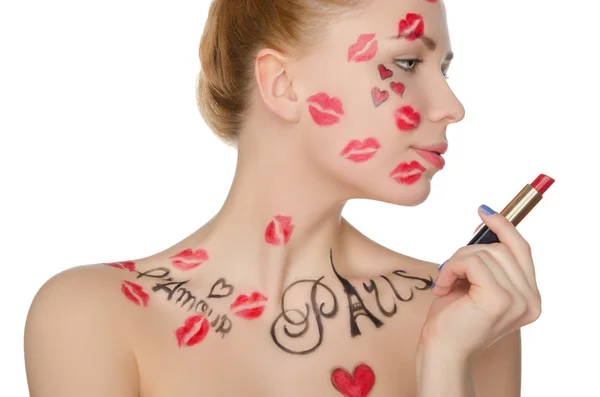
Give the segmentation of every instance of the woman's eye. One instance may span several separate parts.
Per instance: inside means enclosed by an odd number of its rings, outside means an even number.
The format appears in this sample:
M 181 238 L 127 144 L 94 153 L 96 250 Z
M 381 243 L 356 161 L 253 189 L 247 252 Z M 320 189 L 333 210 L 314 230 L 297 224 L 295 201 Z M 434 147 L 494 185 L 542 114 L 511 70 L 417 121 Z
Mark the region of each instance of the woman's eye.
M 397 66 L 404 70 L 414 74 L 417 70 L 418 64 L 422 63 L 424 61 L 421 59 L 394 59 L 393 63 Z
M 423 59 L 394 59 L 393 63 L 397 66 L 406 71 L 412 74 L 416 73 L 418 68 L 419 64 L 424 62 Z M 446 79 L 448 78 L 447 71 L 443 70 L 442 69 L 442 73 Z

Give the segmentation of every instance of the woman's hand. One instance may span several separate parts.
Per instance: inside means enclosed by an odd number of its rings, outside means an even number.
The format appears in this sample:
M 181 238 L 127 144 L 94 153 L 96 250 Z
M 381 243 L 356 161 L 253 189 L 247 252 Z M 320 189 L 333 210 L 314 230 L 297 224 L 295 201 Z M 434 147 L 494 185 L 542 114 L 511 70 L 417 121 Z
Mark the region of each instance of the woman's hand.
M 462 357 L 470 357 L 486 348 L 497 340 L 517 329 L 536 320 L 541 314 L 541 299 L 536 282 L 534 265 L 529 244 L 516 229 L 503 215 L 494 212 L 485 206 L 481 206 L 479 212 L 480 216 L 485 224 L 498 236 L 501 243 L 471 245 L 459 249 L 441 268 L 440 273 L 432 291 L 438 298 L 432 303 L 421 333 L 420 345 L 429 347 L 434 346 Z M 488 210 L 493 214 L 487 215 L 482 209 Z

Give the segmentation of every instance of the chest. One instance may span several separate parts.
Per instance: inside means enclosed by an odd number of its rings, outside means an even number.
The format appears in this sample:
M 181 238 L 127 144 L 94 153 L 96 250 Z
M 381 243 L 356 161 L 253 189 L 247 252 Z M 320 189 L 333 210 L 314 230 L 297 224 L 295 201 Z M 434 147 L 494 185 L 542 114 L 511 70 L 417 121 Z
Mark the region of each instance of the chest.
M 175 346 L 173 337 L 170 344 L 162 325 L 155 327 L 145 334 L 145 342 L 138 359 L 141 397 L 162 397 L 176 395 L 180 397 L 245 396 L 249 397 L 302 396 L 312 395 L 338 397 L 415 396 L 415 351 L 419 336 L 421 319 L 418 313 L 407 313 L 402 317 L 381 319 L 379 326 L 366 315 L 360 315 L 350 322 L 349 311 L 335 319 L 324 319 L 320 326 L 314 318 L 310 324 L 303 324 L 299 312 L 279 324 L 276 313 L 264 313 L 271 322 L 261 321 L 252 322 L 225 335 L 210 330 L 200 344 Z M 200 330 L 197 325 L 188 335 L 190 340 L 195 337 L 194 330 Z M 353 335 L 351 330 L 354 324 L 361 333 Z
M 243 312 L 232 310 L 232 305 L 224 304 L 214 287 L 206 299 L 182 293 L 155 306 L 135 321 L 135 347 L 142 397 L 162 397 L 176 395 L 180 397 L 245 396 L 251 397 L 300 396 L 312 395 L 338 397 L 415 396 L 415 351 L 430 302 L 428 295 L 412 287 L 379 289 L 370 284 L 358 284 L 362 289 L 349 287 L 345 290 L 320 287 L 313 283 L 306 293 L 290 294 L 282 301 L 255 302 L 252 306 L 260 305 L 260 316 L 254 316 L 252 307 Z

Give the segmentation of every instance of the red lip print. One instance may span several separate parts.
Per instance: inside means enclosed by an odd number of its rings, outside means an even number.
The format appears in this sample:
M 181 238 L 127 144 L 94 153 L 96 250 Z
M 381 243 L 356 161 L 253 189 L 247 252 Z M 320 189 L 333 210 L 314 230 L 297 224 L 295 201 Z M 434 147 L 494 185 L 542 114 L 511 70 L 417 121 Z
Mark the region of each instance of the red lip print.
M 254 319 L 260 317 L 263 313 L 265 309 L 266 305 L 260 302 L 266 302 L 267 298 L 258 292 L 254 292 L 249 296 L 243 294 L 238 296 L 235 301 L 231 304 L 230 309 L 232 311 L 240 307 L 240 306 L 257 304 L 260 304 L 254 307 L 247 307 L 246 309 L 242 309 L 234 313 L 236 316 L 241 317 L 247 319 Z
M 390 88 L 396 93 L 401 96 L 402 96 L 405 89 L 405 87 L 403 83 L 390 82 Z
M 415 40 L 424 35 L 424 24 L 423 17 L 419 14 L 411 13 L 407 13 L 404 19 L 399 21 L 399 30 L 398 37 L 402 37 L 410 41 Z
M 412 107 L 407 105 L 399 108 L 395 113 L 395 119 L 397 128 L 402 131 L 409 131 L 413 129 L 417 128 L 420 122 L 420 114 L 413 109 Z
M 389 97 L 389 92 L 380 90 L 379 88 L 375 87 L 372 90 L 371 94 L 374 105 L 377 107 L 387 100 Z
M 336 389 L 346 397 L 366 397 L 373 387 L 375 379 L 375 375 L 372 369 L 367 364 L 359 364 L 354 370 L 352 376 L 342 368 L 338 368 L 333 371 L 331 378 L 331 380 Z
M 378 43 L 375 39 L 375 34 L 361 34 L 358 38 L 356 43 L 350 46 L 348 50 L 348 62 L 352 61 L 359 62 L 363 62 L 371 60 L 376 54 L 378 49 Z M 358 54 L 358 52 L 363 50 L 371 41 L 371 43 L 365 52 Z
M 339 116 L 324 112 L 330 110 L 340 115 L 344 115 L 343 105 L 340 99 L 333 97 L 329 97 L 329 95 L 323 92 L 311 96 L 307 100 L 308 103 L 316 103 L 324 110 L 322 111 L 312 105 L 309 106 L 309 111 L 315 123 L 321 126 L 330 126 L 339 123 L 340 119 Z
M 385 67 L 383 64 L 379 64 L 381 65 L 378 65 L 378 69 L 381 79 L 384 80 L 392 76 L 393 74 L 393 72 Z
M 357 163 L 364 162 L 368 160 L 374 156 L 381 147 L 378 141 L 374 137 L 370 137 L 363 140 L 362 142 L 357 140 L 351 140 L 348 144 L 342 151 L 340 154 L 342 156 L 346 156 L 347 159 Z M 368 150 L 369 149 L 375 149 L 367 152 L 349 154 L 354 151 Z
M 183 345 L 188 346 L 193 346 L 201 342 L 205 338 L 208 333 L 210 326 L 208 320 L 202 315 L 194 315 L 185 320 L 184 325 L 176 330 L 175 332 L 179 348 Z M 192 333 L 193 328 L 201 322 L 199 329 L 194 333 Z M 191 336 L 185 341 L 186 337 L 191 334 Z
M 105 263 L 105 265 L 117 268 L 118 269 L 125 269 L 133 273 L 136 269 L 135 268 L 135 262 L 131 261 L 125 261 L 123 262 L 122 262 Z
M 401 163 L 388 175 L 399 183 L 409 185 L 416 182 L 421 177 L 422 173 L 426 170 L 424 166 L 417 161 L 413 160 L 414 161 Z M 419 172 L 407 175 L 396 175 L 399 174 L 404 174 L 409 173 L 415 170 Z
M 173 259 L 172 263 L 175 268 L 179 270 L 185 271 L 190 270 L 198 266 L 209 259 L 207 252 L 203 249 L 198 249 L 194 251 L 191 249 L 185 249 L 179 253 L 168 258 Z
M 291 217 L 289 216 L 276 215 L 272 221 L 268 225 L 265 232 L 265 241 L 270 244 L 274 245 L 278 245 L 282 244 L 281 240 L 277 233 L 283 236 L 283 240 L 283 244 L 287 244 L 290 238 L 294 228 L 294 225 L 291 224 Z
M 121 286 L 121 290 L 124 295 L 132 302 L 139 306 L 140 305 L 147 307 L 150 296 L 145 292 L 143 291 L 143 287 L 139 285 L 129 281 L 123 281 Z

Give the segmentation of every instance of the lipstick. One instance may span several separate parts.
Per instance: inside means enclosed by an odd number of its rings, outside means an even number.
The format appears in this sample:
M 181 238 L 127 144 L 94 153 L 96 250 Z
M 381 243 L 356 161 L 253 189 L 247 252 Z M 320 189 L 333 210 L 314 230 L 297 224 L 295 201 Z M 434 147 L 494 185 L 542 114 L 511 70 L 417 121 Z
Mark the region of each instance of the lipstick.
M 554 182 L 554 179 L 544 174 L 540 174 L 531 184 L 527 184 L 500 213 L 504 216 L 516 227 L 525 217 L 542 199 L 543 195 Z M 482 244 L 489 244 L 499 242 L 498 236 L 485 225 L 475 234 L 475 235 L 467 245 Z

